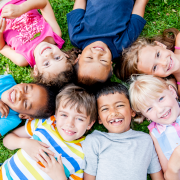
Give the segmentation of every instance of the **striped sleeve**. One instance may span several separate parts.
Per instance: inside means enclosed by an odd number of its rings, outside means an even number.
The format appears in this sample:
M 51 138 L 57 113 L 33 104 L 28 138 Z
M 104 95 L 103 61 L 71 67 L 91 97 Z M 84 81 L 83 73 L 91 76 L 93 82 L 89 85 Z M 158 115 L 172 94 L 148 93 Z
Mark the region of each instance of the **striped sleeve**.
M 42 124 L 42 120 L 40 119 L 36 119 L 32 120 L 26 120 L 25 127 L 26 132 L 30 137 L 34 135 L 33 134 L 37 127 L 41 124 Z
M 79 170 L 73 174 L 70 175 L 69 180 L 83 180 L 83 172 L 85 172 L 81 169 Z

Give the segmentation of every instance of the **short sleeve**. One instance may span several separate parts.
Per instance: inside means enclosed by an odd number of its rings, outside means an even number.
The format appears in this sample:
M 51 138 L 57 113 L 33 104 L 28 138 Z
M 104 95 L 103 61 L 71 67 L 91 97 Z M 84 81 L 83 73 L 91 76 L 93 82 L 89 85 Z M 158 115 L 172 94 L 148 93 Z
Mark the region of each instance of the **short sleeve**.
M 19 118 L 18 114 L 16 115 L 8 115 L 7 118 L 3 117 L 4 118 L 0 118 L 0 132 L 1 136 L 5 135 L 6 133 L 15 128 L 21 123 L 21 119 Z
M 153 149 L 152 150 L 152 156 L 150 164 L 147 171 L 148 174 L 156 173 L 160 171 L 161 169 L 161 168 L 157 154 L 155 150 L 155 148 L 152 142 Z
M 117 46 L 121 47 L 126 48 L 134 42 L 138 37 L 143 29 L 145 24 L 146 24 L 146 21 L 141 16 L 134 14 L 132 14 L 129 22 L 125 31 L 120 34 L 120 39 L 118 41 Z M 118 47 L 117 48 L 118 50 Z
M 83 170 L 79 170 L 73 174 L 70 175 L 69 179 L 72 180 L 83 180 Z
M 94 138 L 93 135 L 88 135 L 85 140 L 82 144 L 84 155 L 85 153 L 85 167 L 84 172 L 93 176 L 96 176 L 97 172 L 98 164 L 99 155 L 98 148 L 99 150 L 98 145 L 97 139 Z
M 34 132 L 38 126 L 42 124 L 42 120 L 40 119 L 36 119 L 34 120 L 26 120 L 25 127 L 26 132 L 30 137 L 33 136 Z
M 82 30 L 82 28 L 83 28 L 81 23 L 84 17 L 85 11 L 84 9 L 76 9 L 74 10 L 67 14 L 67 15 L 68 31 L 71 42 L 74 46 L 78 47 L 79 44 L 78 43 L 80 37 L 79 35 Z M 80 46 L 79 48 L 81 48 Z

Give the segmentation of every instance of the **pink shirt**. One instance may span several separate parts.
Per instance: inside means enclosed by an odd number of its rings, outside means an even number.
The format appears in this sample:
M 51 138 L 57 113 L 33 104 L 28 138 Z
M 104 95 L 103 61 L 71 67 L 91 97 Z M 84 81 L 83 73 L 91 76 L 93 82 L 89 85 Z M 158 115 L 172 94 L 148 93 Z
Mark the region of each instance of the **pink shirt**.
M 17 18 L 13 19 L 6 19 L 7 25 L 6 23 L 6 28 L 3 34 L 4 35 L 4 39 L 8 46 L 9 46 L 13 49 L 18 53 L 24 56 L 27 61 L 30 65 L 32 68 L 36 63 L 34 57 L 34 51 L 35 47 L 47 37 L 50 36 L 54 38 L 54 40 L 59 48 L 61 49 L 65 41 L 55 33 L 53 31 L 51 27 L 45 20 L 41 14 L 36 10 L 38 9 L 34 9 L 26 13 Z M 5 4 L 15 4 L 17 5 L 22 3 L 27 0 L 13 0 Z M 3 6 L 0 10 L 0 14 L 1 13 Z

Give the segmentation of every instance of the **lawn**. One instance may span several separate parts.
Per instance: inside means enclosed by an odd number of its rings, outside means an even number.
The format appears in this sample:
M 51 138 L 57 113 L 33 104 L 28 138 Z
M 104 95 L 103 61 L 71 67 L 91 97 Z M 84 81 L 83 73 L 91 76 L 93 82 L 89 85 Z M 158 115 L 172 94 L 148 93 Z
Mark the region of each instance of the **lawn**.
M 162 33 L 163 30 L 172 27 L 174 27 L 180 30 L 180 21 L 179 23 L 180 15 L 180 5 L 179 0 L 150 0 L 146 8 L 145 17 L 144 17 L 147 22 L 140 36 L 146 36 L 151 37 L 158 34 Z M 53 9 L 57 20 L 61 28 L 63 34 L 62 36 L 65 41 L 65 46 L 64 44 L 63 49 L 67 50 L 72 48 L 72 46 L 69 39 L 66 18 L 66 14 L 72 10 L 74 2 L 74 0 L 50 0 Z M 25 82 L 28 83 L 32 81 L 30 74 L 32 69 L 29 67 L 19 67 L 14 64 L 8 59 L 1 55 L 0 56 L 0 74 L 6 74 L 4 73 L 12 74 L 17 83 Z M 3 162 L 12 155 L 16 151 L 11 151 L 7 149 L 3 146 L 2 141 L 3 137 L 0 137 L 0 162 Z M 150 124 L 146 121 L 140 125 L 135 123 L 132 124 L 132 128 L 136 130 L 142 131 L 148 133 L 147 125 Z M 104 131 L 105 130 L 100 124 L 94 124 L 96 125 L 92 128 Z M 113 75 L 112 81 L 122 82 Z

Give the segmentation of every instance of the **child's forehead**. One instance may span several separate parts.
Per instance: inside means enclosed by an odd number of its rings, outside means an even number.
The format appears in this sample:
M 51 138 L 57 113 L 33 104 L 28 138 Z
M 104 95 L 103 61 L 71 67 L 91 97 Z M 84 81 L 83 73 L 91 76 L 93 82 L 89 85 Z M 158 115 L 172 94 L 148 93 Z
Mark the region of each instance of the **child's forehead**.
M 108 104 L 107 105 L 112 103 L 115 102 L 113 103 L 120 102 L 128 102 L 129 104 L 129 99 L 127 97 L 124 93 L 115 92 L 113 93 L 103 94 L 98 97 L 97 101 L 97 105 L 99 105 L 104 103 Z

